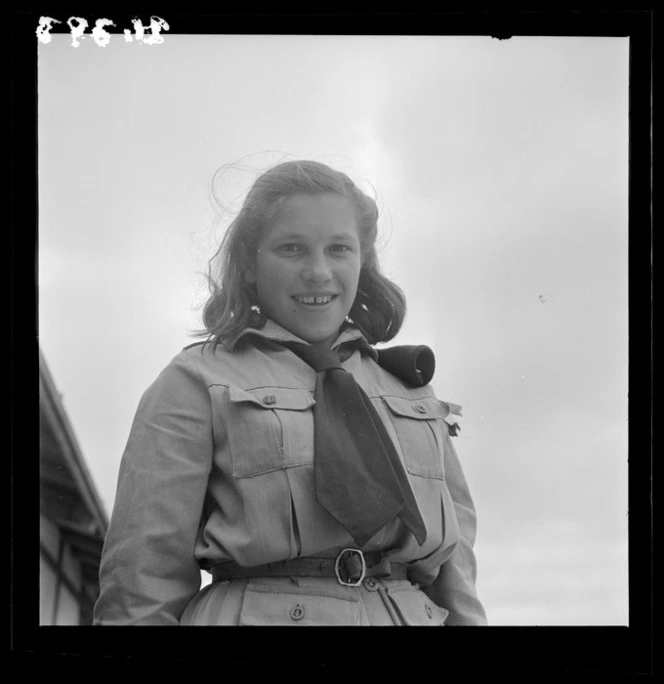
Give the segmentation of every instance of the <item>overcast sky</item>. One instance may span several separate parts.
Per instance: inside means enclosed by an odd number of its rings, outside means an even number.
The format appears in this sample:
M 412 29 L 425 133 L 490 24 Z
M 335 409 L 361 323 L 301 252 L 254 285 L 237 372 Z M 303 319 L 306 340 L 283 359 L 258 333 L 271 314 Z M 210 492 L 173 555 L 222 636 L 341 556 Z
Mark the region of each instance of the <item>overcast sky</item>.
M 346 172 L 379 196 L 383 269 L 405 290 L 410 311 L 396 343 L 426 343 L 437 353 L 437 370 L 433 385 L 440 398 L 464 405 L 463 428 L 456 442 L 478 509 L 478 587 L 492 625 L 627 625 L 627 306 L 628 38 L 516 37 L 502 41 L 484 37 L 187 36 L 166 34 L 162 45 L 127 43 L 117 34 L 102 48 L 86 37 L 76 49 L 67 34 L 39 46 L 39 341 L 105 507 L 112 510 L 119 464 L 140 395 L 198 328 L 206 290 L 202 274 L 222 232 L 209 196 L 214 172 L 223 165 L 233 164 L 216 189 L 227 204 L 252 181 L 252 173 L 284 157 L 318 159 Z

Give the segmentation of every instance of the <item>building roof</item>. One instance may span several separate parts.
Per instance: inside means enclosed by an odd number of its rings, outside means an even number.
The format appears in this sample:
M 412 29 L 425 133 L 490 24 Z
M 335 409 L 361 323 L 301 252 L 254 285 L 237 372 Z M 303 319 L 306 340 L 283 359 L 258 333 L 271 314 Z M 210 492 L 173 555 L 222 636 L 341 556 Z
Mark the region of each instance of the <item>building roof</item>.
M 68 538 L 81 560 L 88 558 L 93 559 L 101 550 L 101 546 L 108 527 L 108 518 L 89 471 L 58 391 L 40 349 L 39 356 L 40 384 L 40 462 L 41 512 L 57 523 Z

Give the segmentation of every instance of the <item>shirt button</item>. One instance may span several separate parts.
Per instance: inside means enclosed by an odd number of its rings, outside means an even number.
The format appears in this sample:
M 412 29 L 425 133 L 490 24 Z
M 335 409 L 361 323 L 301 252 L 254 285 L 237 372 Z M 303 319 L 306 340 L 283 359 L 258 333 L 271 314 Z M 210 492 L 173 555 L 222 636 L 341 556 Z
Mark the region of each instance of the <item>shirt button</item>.
M 275 403 L 277 398 L 273 395 L 265 395 L 263 398 L 263 403 L 267 405 L 271 405 Z
M 433 615 L 433 611 L 430 605 L 429 604 L 425 604 L 425 609 L 428 616 L 431 619 Z
M 290 609 L 290 617 L 294 620 L 301 620 L 304 616 L 305 611 L 303 606 L 298 603 Z
M 378 583 L 374 578 L 368 578 L 364 580 L 364 584 L 365 588 L 372 591 L 376 590 Z
M 414 408 L 418 413 L 423 414 L 427 413 L 427 411 L 426 407 L 422 404 L 416 404 Z

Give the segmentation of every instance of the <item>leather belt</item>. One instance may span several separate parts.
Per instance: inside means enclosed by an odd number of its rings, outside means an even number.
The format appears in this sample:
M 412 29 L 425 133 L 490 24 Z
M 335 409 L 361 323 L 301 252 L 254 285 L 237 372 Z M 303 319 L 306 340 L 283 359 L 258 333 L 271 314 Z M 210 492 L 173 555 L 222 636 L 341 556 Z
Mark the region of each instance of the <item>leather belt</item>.
M 339 583 L 346 586 L 359 586 L 366 577 L 397 579 L 407 579 L 407 566 L 401 563 L 390 562 L 381 551 L 365 553 L 358 549 L 349 548 L 342 550 L 335 559 L 311 557 L 298 558 L 256 566 L 246 567 L 230 562 L 220 564 L 211 569 L 213 582 L 254 577 L 289 576 L 312 577 L 336 577 Z

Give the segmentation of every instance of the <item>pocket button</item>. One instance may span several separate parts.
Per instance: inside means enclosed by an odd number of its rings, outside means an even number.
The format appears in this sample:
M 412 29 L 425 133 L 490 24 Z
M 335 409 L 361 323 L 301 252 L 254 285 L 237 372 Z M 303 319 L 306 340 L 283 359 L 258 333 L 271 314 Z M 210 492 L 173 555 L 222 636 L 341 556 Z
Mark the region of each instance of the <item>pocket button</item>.
M 427 411 L 426 407 L 422 404 L 417 404 L 413 407 L 415 411 L 421 414 L 425 414 L 428 412 Z
M 263 403 L 267 405 L 271 405 L 275 403 L 277 398 L 273 395 L 265 395 L 263 398 Z
M 297 621 L 303 619 L 305 611 L 303 606 L 299 603 L 294 605 L 290 611 L 290 616 L 292 619 Z

